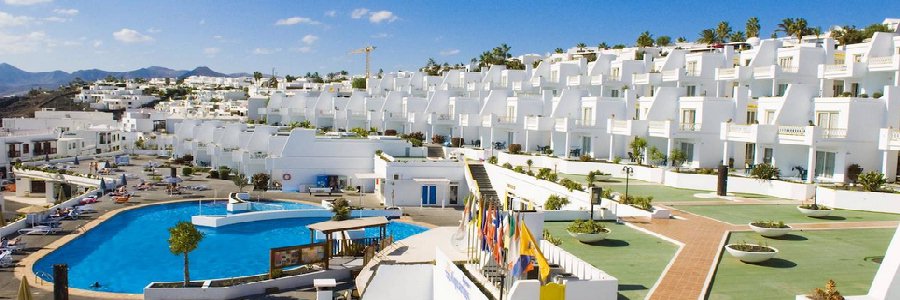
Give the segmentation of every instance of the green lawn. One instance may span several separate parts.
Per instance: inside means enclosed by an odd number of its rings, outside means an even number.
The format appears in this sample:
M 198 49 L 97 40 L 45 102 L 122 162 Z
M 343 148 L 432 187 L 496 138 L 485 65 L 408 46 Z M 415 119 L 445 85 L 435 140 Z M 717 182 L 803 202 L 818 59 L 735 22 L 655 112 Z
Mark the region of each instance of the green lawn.
M 815 218 L 807 217 L 799 213 L 795 205 L 779 205 L 775 204 L 771 205 L 673 205 L 675 208 L 715 219 L 721 221 L 734 224 L 746 224 L 751 222 L 760 220 L 783 221 L 787 223 L 843 222 L 858 221 L 900 221 L 900 214 L 894 214 L 858 211 L 840 210 L 835 210 L 830 216 L 823 218 Z
M 640 196 L 653 196 L 655 202 L 671 202 L 694 201 L 714 201 L 720 199 L 710 198 L 697 198 L 692 195 L 702 193 L 711 193 L 711 191 L 684 189 L 670 187 L 659 184 L 652 183 L 636 180 L 630 180 L 628 190 L 629 194 Z M 605 189 L 611 189 L 616 192 L 625 193 L 625 180 L 620 178 L 611 178 L 611 180 L 595 182 L 595 185 L 603 187 Z M 561 178 L 567 178 L 585 185 L 587 184 L 585 175 L 579 175 L 558 173 Z M 762 195 L 742 193 L 735 193 L 736 196 L 761 200 L 777 200 L 777 198 Z
M 669 262 L 674 256 L 677 250 L 677 246 L 669 242 L 626 226 L 610 223 L 606 224 L 612 231 L 609 239 L 595 245 L 582 244 L 567 234 L 565 229 L 571 222 L 545 222 L 543 226 L 550 231 L 553 236 L 561 239 L 563 243 L 560 247 L 601 270 L 619 279 L 619 299 L 644 299 L 648 291 L 656 282 Z
M 859 295 L 867 293 L 879 265 L 869 260 L 874 257 L 884 256 L 895 229 L 845 229 L 843 230 L 822 230 L 798 232 L 790 239 L 764 239 L 767 244 L 778 249 L 779 253 L 776 258 L 760 264 L 751 264 L 743 263 L 723 252 L 709 292 L 709 299 L 794 299 L 795 295 L 807 293 L 816 287 L 824 287 L 826 280 L 833 279 L 842 295 Z M 728 241 L 754 243 L 763 238 L 752 232 L 735 232 Z

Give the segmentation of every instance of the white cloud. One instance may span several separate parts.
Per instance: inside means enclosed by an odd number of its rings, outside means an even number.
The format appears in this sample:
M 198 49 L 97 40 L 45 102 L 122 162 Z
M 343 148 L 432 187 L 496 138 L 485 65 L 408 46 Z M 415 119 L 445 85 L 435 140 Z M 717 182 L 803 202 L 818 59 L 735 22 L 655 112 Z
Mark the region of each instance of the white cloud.
M 351 13 L 351 17 L 354 19 L 359 19 L 368 14 L 369 10 L 370 9 L 362 8 L 357 8 L 359 9 L 354 9 Z
M 43 21 L 50 22 L 60 23 L 69 21 L 70 19 L 61 17 L 51 16 L 52 17 L 47 17 L 42 19 Z
M 337 11 L 333 10 L 329 10 L 324 13 L 325 16 L 330 17 L 335 17 L 337 15 Z
M 221 52 L 221 48 L 213 47 L 206 47 L 208 48 L 204 48 L 203 51 L 204 55 L 212 57 L 220 53 Z
M 443 56 L 450 56 L 455 55 L 460 53 L 460 50 L 458 49 L 447 49 L 439 52 L 440 55 Z
M 78 14 L 79 12 L 79 10 L 75 9 L 66 9 L 58 8 L 53 10 L 54 13 L 64 15 L 70 16 L 74 16 Z
M 394 21 L 398 18 L 390 11 L 386 11 L 382 11 L 372 12 L 370 16 L 369 17 L 369 21 L 372 23 L 376 23 L 387 22 L 389 23 Z
M 149 28 L 147 30 L 148 33 L 158 33 L 162 31 L 163 30 L 153 27 Z
M 4 0 L 4 4 L 5 3 L 9 5 L 20 6 L 25 6 L 51 2 L 53 0 Z
M 0 31 L 0 54 L 18 54 L 34 52 L 47 46 L 51 43 L 44 32 L 38 31 L 28 33 L 21 35 L 11 35 Z
M 253 54 L 260 55 L 267 55 L 282 51 L 281 50 L 281 48 L 276 48 L 272 49 L 268 48 L 256 48 L 253 50 Z
M 302 42 L 308 45 L 310 45 L 316 42 L 319 38 L 319 37 L 315 35 L 309 34 L 310 35 L 306 35 L 302 38 Z
M 276 21 L 275 25 L 290 25 L 303 24 L 316 25 L 320 24 L 320 22 L 304 17 L 292 17 L 284 19 L 280 19 Z
M 94 40 L 92 44 L 92 45 L 94 48 L 98 48 L 102 46 L 103 45 L 103 41 L 101 40 Z
M 28 24 L 32 19 L 31 17 L 23 16 L 15 16 L 5 12 L 0 11 L 0 28 L 5 27 L 19 26 Z
M 126 43 L 137 43 L 152 42 L 154 39 L 151 37 L 143 34 L 133 29 L 124 28 L 112 33 L 113 37 L 117 40 Z
M 312 51 L 312 48 L 308 46 L 303 46 L 305 47 L 301 47 L 292 49 L 293 51 L 301 53 L 308 53 Z
M 392 37 L 392 35 L 387 33 L 380 33 L 369 36 L 372 38 L 387 38 Z

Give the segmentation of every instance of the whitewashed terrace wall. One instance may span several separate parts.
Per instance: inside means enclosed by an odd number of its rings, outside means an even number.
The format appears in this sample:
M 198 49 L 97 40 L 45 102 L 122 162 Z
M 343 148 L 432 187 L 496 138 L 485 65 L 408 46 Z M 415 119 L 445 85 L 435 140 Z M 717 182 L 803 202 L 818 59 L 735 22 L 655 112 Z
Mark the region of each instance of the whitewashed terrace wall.
M 208 300 L 241 298 L 246 296 L 264 294 L 268 288 L 277 288 L 281 290 L 286 290 L 306 286 L 311 286 L 314 279 L 327 279 L 331 278 L 339 281 L 351 278 L 350 269 L 333 269 L 329 270 L 323 270 L 295 276 L 288 276 L 275 279 L 238 285 L 229 287 L 182 288 L 150 288 L 154 283 L 149 284 L 144 290 L 144 299 L 151 300 Z
M 894 193 L 870 192 L 864 192 L 841 190 L 837 190 L 824 187 L 817 187 L 815 192 L 816 194 L 816 202 L 829 207 L 844 209 L 892 213 L 900 214 L 900 194 Z
M 588 263 L 558 247 L 542 239 L 540 243 L 541 252 L 550 263 L 554 263 L 558 265 L 582 280 L 566 282 L 565 299 L 616 299 L 618 290 L 618 279 L 600 270 Z

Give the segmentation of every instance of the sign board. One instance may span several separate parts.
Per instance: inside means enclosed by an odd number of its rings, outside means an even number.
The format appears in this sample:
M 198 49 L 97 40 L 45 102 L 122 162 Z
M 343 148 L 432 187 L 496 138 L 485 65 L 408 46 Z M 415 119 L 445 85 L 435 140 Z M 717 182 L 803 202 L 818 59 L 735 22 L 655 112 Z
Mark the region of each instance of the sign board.
M 433 270 L 433 299 L 438 300 L 462 299 L 469 300 L 486 300 L 488 299 L 480 290 L 450 258 L 439 249 L 436 249 L 435 258 L 435 264 Z
M 270 249 L 270 270 L 323 262 L 325 259 L 325 243 L 318 243 L 299 246 L 290 246 Z
M 592 187 L 591 190 L 591 204 L 596 205 L 600 205 L 602 201 L 602 188 L 600 187 Z

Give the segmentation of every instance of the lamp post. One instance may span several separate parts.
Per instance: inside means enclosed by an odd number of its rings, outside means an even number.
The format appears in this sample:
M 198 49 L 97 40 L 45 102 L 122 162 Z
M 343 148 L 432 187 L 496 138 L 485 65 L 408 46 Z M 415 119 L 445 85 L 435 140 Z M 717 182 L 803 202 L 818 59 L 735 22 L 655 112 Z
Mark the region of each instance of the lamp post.
M 623 201 L 627 201 L 630 177 L 633 173 L 633 168 L 628 166 L 626 166 L 621 170 L 625 173 L 626 177 L 625 197 Z M 619 223 L 620 221 L 617 212 L 618 204 L 617 202 L 616 209 L 616 222 Z

